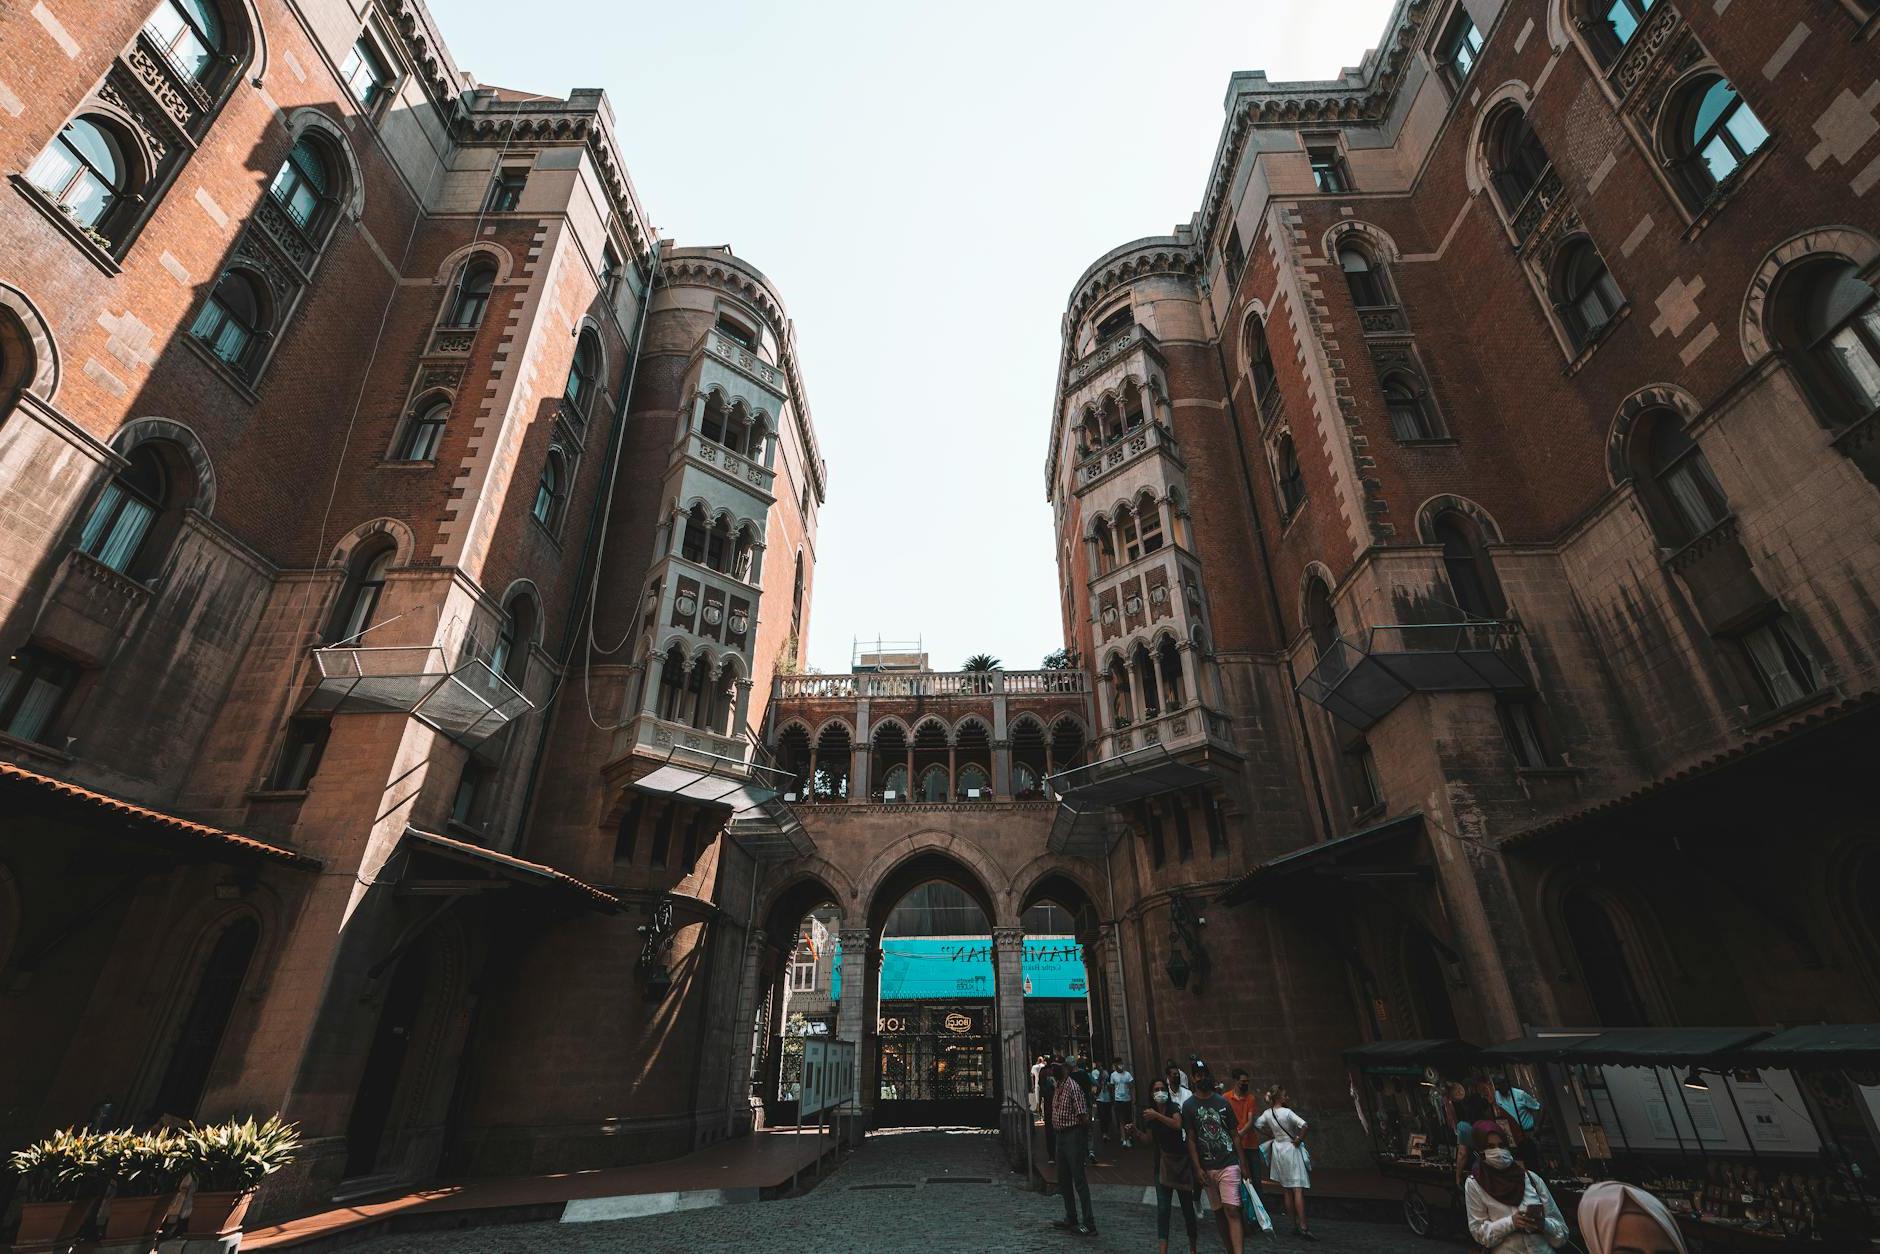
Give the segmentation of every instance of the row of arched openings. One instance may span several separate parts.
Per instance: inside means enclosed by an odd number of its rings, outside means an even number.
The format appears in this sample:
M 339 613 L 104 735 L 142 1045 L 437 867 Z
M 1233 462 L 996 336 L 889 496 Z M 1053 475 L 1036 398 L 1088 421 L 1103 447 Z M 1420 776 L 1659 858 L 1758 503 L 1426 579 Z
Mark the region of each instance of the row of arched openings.
M 870 740 L 873 774 L 868 801 L 934 803 L 993 799 L 996 770 L 995 755 L 988 724 L 970 715 L 951 729 L 937 719 L 921 720 L 910 733 L 902 723 L 890 720 L 878 725 Z M 855 766 L 851 731 L 844 723 L 830 722 L 815 735 L 801 722 L 789 722 L 777 736 L 775 760 L 790 782 L 788 789 L 798 800 L 815 804 L 850 801 Z M 1087 745 L 1083 728 L 1069 717 L 1059 718 L 1049 726 L 1033 715 L 1019 715 L 1009 730 L 1010 797 L 1022 800 L 1045 798 L 1048 776 L 1082 763 Z

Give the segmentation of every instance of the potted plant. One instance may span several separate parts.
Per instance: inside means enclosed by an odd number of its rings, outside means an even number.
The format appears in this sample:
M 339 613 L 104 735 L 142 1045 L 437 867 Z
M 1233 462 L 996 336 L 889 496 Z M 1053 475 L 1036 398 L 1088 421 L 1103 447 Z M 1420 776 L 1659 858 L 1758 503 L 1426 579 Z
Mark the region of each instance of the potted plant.
M 10 1155 L 11 1168 L 20 1176 L 24 1201 L 16 1243 L 45 1242 L 54 1244 L 71 1240 L 81 1231 L 109 1180 L 98 1147 L 99 1134 L 67 1128 Z
M 160 1130 L 142 1134 L 119 1132 L 101 1134 L 99 1154 L 110 1174 L 112 1187 L 107 1198 L 102 1239 L 105 1243 L 126 1242 L 157 1233 L 180 1185 L 182 1142 L 174 1131 Z
M 299 1145 L 298 1128 L 275 1115 L 259 1125 L 253 1118 L 202 1127 L 192 1123 L 180 1133 L 180 1169 L 194 1180 L 194 1191 L 186 1231 L 192 1235 L 226 1235 L 240 1230 L 252 1194 L 264 1178 L 292 1162 Z

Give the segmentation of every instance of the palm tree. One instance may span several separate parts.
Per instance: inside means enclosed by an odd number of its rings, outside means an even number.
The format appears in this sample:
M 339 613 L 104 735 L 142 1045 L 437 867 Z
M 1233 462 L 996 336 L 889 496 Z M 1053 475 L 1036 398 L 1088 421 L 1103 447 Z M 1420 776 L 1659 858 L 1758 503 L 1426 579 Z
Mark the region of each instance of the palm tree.
M 1002 669 L 1003 664 L 1001 660 L 994 656 L 986 653 L 980 653 L 970 656 L 964 663 L 962 669 L 968 672 L 987 672 Z

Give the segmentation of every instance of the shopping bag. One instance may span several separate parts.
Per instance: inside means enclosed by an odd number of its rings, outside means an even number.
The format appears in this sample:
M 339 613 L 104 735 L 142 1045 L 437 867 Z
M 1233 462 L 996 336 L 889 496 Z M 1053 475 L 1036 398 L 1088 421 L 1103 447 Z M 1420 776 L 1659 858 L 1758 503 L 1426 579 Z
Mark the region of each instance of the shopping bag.
M 1262 1231 L 1269 1233 L 1273 1231 L 1273 1223 L 1256 1188 L 1244 1178 L 1241 1182 L 1241 1202 L 1244 1221 L 1249 1224 L 1257 1224 Z

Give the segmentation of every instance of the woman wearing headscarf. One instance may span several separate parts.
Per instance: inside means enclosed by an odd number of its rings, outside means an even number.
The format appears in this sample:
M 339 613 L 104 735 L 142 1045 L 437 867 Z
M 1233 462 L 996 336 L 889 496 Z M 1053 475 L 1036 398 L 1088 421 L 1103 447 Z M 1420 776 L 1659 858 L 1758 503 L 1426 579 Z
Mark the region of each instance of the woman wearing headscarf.
M 1583 1195 L 1577 1214 L 1582 1237 L 1590 1254 L 1688 1254 L 1675 1218 L 1657 1198 L 1643 1189 L 1609 1180 L 1592 1186 Z
M 1484 1119 L 1471 1128 L 1471 1140 L 1477 1155 L 1464 1189 L 1470 1236 L 1483 1248 L 1502 1254 L 1542 1254 L 1567 1242 L 1568 1228 L 1546 1184 L 1517 1160 L 1500 1125 Z

